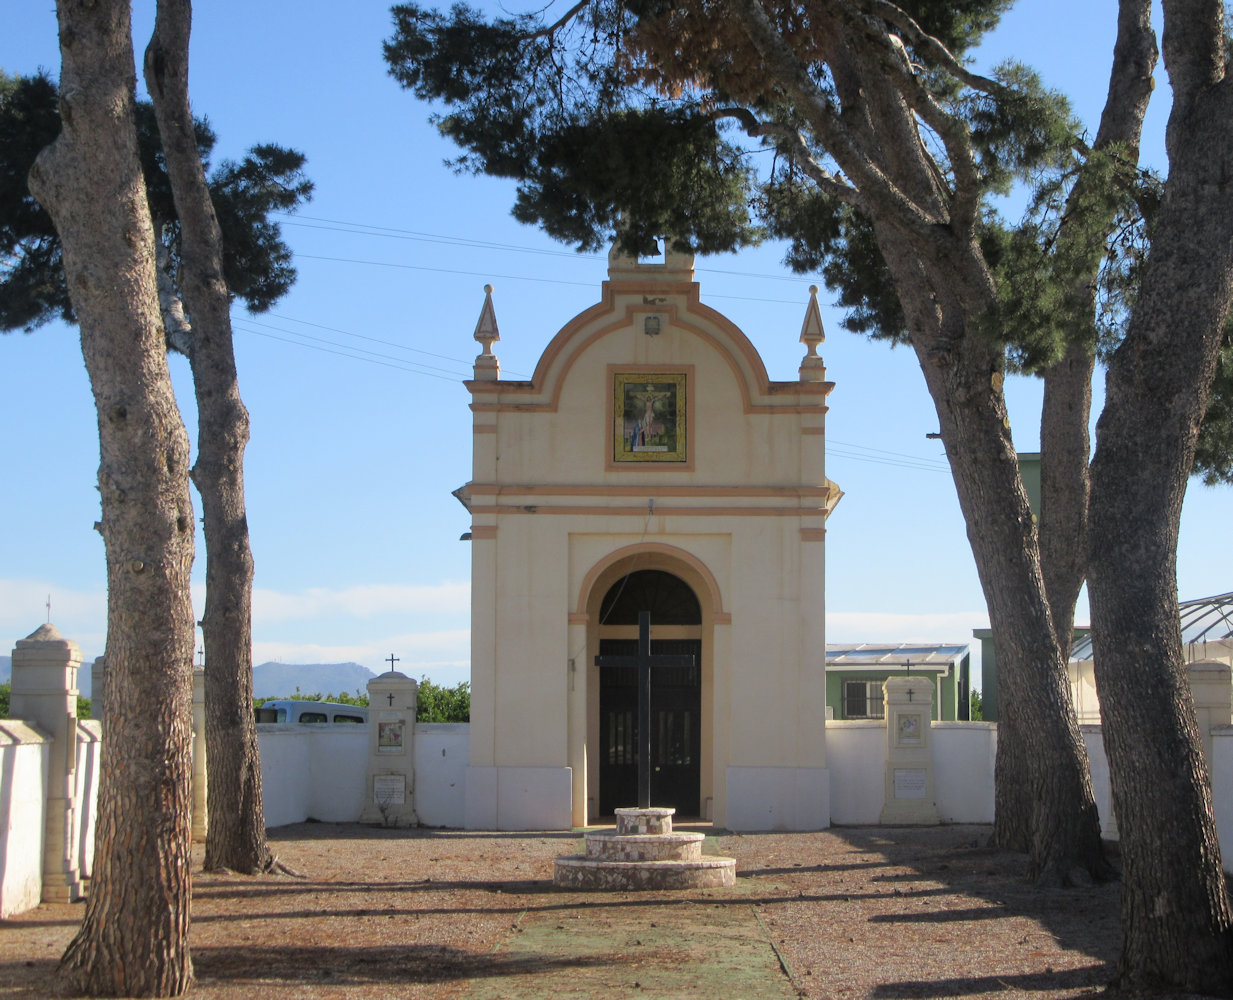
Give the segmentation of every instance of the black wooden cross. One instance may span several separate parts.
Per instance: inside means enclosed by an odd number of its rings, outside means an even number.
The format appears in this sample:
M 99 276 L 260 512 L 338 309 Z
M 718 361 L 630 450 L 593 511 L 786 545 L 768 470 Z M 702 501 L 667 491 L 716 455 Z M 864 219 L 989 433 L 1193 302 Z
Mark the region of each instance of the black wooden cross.
M 621 656 L 617 655 L 597 656 L 595 662 L 599 668 L 637 666 L 638 674 L 637 688 L 638 714 L 638 808 L 650 808 L 651 755 L 651 693 L 650 672 L 652 667 L 693 667 L 694 657 L 688 654 L 666 655 L 652 655 L 650 651 L 650 613 L 642 610 L 639 614 L 638 653 L 634 656 Z

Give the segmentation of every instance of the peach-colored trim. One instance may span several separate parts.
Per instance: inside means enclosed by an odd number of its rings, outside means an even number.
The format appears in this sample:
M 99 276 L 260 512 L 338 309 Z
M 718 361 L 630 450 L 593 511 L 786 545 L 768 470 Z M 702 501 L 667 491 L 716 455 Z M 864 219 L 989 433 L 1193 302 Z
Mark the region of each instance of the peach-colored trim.
M 604 573 L 623 561 L 633 561 L 639 557 L 653 556 L 650 561 L 640 560 L 637 568 L 670 568 L 673 562 L 686 567 L 699 579 L 706 588 L 714 623 L 730 624 L 731 614 L 722 610 L 722 597 L 716 580 L 704 562 L 688 551 L 672 545 L 656 542 L 641 542 L 629 545 L 610 553 L 594 565 L 583 579 L 577 597 L 574 613 L 585 614 L 588 600 L 596 583 Z
M 500 413 L 533 412 L 555 413 L 558 408 L 556 399 L 545 403 L 516 402 L 498 403 L 472 403 L 469 408 L 476 413 L 483 412 Z M 829 406 L 813 403 L 806 403 L 798 405 L 775 405 L 749 404 L 743 405 L 743 413 L 764 415 L 813 414 L 824 414 L 829 412 Z M 660 366 L 662 371 L 669 366 Z
M 669 506 L 657 505 L 652 514 L 657 517 L 690 516 L 817 516 L 829 513 L 827 506 L 769 507 L 741 507 Z M 645 506 L 599 506 L 526 504 L 503 506 L 473 506 L 470 511 L 475 514 L 595 515 L 628 516 L 644 516 L 648 513 Z
M 491 484 L 477 484 L 471 483 L 470 496 L 586 496 L 624 496 L 647 497 L 649 492 L 657 498 L 668 496 L 709 497 L 827 497 L 832 489 L 827 486 L 749 486 L 668 485 L 656 484 L 650 492 L 645 485 L 607 485 Z
M 570 612 L 568 616 L 568 624 L 573 625 L 587 625 L 590 620 L 590 616 L 584 612 Z
M 815 542 L 820 542 L 825 541 L 826 535 L 826 528 L 801 528 L 800 532 L 802 541 Z
M 472 540 L 490 540 L 497 538 L 497 526 L 493 525 L 477 526 L 473 525 L 471 529 Z M 477 513 L 473 509 L 472 514 Z
M 606 471 L 693 471 L 696 448 L 694 438 L 694 401 L 696 382 L 694 365 L 608 364 L 605 377 L 607 392 L 606 417 L 606 439 L 603 443 Z M 616 462 L 613 458 L 615 426 L 615 403 L 614 378 L 617 373 L 641 373 L 681 374 L 685 375 L 685 424 L 686 446 L 684 462 Z
M 761 357 L 746 335 L 723 314 L 701 303 L 698 283 L 657 283 L 652 280 L 644 283 L 620 281 L 619 293 L 623 298 L 642 293 L 643 303 L 626 303 L 618 316 L 612 282 L 603 281 L 601 302 L 583 311 L 563 326 L 544 350 L 531 381 L 471 380 L 464 383 L 474 395 L 499 395 L 496 403 L 472 403 L 472 409 L 557 411 L 565 379 L 578 357 L 595 341 L 617 329 L 633 326 L 635 317 L 651 313 L 666 315 L 669 324 L 700 338 L 716 349 L 735 374 L 746 413 L 808 413 L 826 412 L 825 398 L 834 387 L 834 382 L 770 381 Z M 718 336 L 679 315 L 677 303 L 646 300 L 649 292 L 657 299 L 685 296 L 685 312 L 718 327 Z M 755 397 L 792 396 L 801 401 L 792 406 L 753 402 Z M 513 396 L 540 395 L 541 402 L 514 402 Z M 585 328 L 595 323 L 603 323 L 583 336 Z
M 476 381 L 468 380 L 463 382 L 464 386 L 472 393 L 485 393 L 494 394 L 509 391 L 534 391 L 534 382 L 522 380 L 480 380 Z

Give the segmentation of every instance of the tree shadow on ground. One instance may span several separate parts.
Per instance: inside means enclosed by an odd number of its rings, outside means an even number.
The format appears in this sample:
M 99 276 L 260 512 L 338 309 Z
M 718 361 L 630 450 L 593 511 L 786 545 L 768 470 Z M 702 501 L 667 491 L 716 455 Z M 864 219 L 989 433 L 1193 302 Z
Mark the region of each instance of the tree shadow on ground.
M 447 842 L 454 840 L 477 841 L 495 841 L 536 839 L 551 840 L 577 840 L 580 836 L 579 831 L 481 831 L 450 828 L 417 826 L 413 827 L 388 827 L 307 819 L 303 822 L 268 829 L 267 838 L 272 846 L 280 842 L 307 842 L 327 840 L 436 840 Z
M 870 991 L 871 998 L 955 997 L 995 995 L 1095 995 L 1111 979 L 1120 941 L 1117 882 L 1058 888 L 1037 887 L 1029 880 L 1027 857 L 987 846 L 992 829 L 984 826 L 942 826 L 933 828 L 833 827 L 826 833 L 846 846 L 812 867 L 807 861 L 746 871 L 746 877 L 775 883 L 784 899 L 795 889 L 800 902 L 851 904 L 854 918 L 852 943 L 859 948 L 862 928 L 892 930 L 899 941 L 927 941 L 926 950 L 949 949 L 954 962 L 938 961 L 931 970 L 938 975 L 913 978 L 898 968 Z M 985 968 L 972 965 L 973 944 L 987 933 L 996 933 L 1002 949 Z M 1054 969 L 1051 954 L 1072 951 L 1082 964 Z M 862 915 L 861 904 L 889 902 L 897 905 L 872 907 Z M 820 895 L 815 891 L 824 884 L 831 890 Z M 773 913 L 775 900 L 764 897 Z
M 548 973 L 603 964 L 602 956 L 541 957 L 513 954 L 479 954 L 456 948 L 430 945 L 410 944 L 395 946 L 294 947 L 236 946 L 193 949 L 194 972 L 198 982 L 275 982 L 286 984 L 349 986 L 380 983 L 430 983 L 479 978 Z

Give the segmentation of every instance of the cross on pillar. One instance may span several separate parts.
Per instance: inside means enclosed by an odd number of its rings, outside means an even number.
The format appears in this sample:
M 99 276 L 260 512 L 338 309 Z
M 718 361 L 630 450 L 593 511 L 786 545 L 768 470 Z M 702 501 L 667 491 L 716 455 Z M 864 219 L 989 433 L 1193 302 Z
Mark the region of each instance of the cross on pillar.
M 400 662 L 400 658 L 395 657 L 391 652 L 391 656 L 385 660 L 390 663 L 390 667 L 391 673 L 394 669 L 394 665 L 396 662 Z
M 651 693 L 650 672 L 652 667 L 694 666 L 694 657 L 688 654 L 654 655 L 650 653 L 650 613 L 642 610 L 639 614 L 638 653 L 634 656 L 597 656 L 594 661 L 599 668 L 636 666 L 638 672 L 637 689 L 638 719 L 637 754 L 638 760 L 638 808 L 650 809 L 651 749 Z

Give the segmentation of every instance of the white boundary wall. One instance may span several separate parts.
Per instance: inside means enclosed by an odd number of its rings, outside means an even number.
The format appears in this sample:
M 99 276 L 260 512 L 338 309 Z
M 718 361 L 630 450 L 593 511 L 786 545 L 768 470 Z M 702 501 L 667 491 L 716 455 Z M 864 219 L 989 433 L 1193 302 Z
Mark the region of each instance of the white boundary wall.
M 39 730 L 19 720 L 0 720 L 0 920 L 35 907 L 41 899 L 44 844 L 44 822 L 51 740 Z
M 329 822 L 357 822 L 363 809 L 369 733 L 364 725 L 307 726 L 264 724 L 258 726 L 267 826 L 276 827 L 312 819 Z M 20 720 L 0 720 L 0 920 L 35 906 L 41 895 L 43 832 L 51 743 L 44 733 Z M 943 823 L 992 823 L 996 725 L 988 723 L 935 723 L 932 738 L 938 811 Z M 886 746 L 885 727 L 878 721 L 833 721 L 827 723 L 831 823 L 838 825 L 877 825 L 882 806 Z M 420 724 L 415 727 L 415 807 L 423 826 L 461 828 L 465 822 L 470 728 L 465 724 Z M 101 734 L 99 722 L 84 719 L 77 726 L 75 833 L 83 875 L 90 875 L 93 859 Z M 1233 726 L 1216 726 L 1211 729 L 1214 809 L 1226 871 L 1233 872 Z M 1094 791 L 1106 838 L 1118 838 L 1112 815 L 1108 769 L 1098 725 L 1081 727 L 1089 753 Z
M 74 803 L 79 870 L 82 877 L 91 877 L 93 869 L 100 757 L 102 746 L 102 724 L 100 720 L 88 719 L 77 722 L 76 794 Z
M 274 827 L 312 820 L 327 822 L 358 822 L 365 806 L 365 787 L 369 754 L 368 725 L 344 724 L 321 725 L 259 724 L 257 728 L 262 768 L 263 804 L 267 826 Z M 415 781 L 412 795 L 421 825 L 433 827 L 462 827 L 465 813 L 465 780 L 469 757 L 469 726 L 465 724 L 419 723 L 414 726 Z

